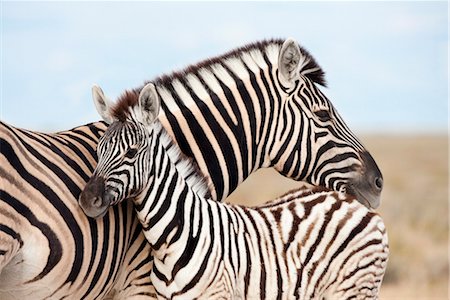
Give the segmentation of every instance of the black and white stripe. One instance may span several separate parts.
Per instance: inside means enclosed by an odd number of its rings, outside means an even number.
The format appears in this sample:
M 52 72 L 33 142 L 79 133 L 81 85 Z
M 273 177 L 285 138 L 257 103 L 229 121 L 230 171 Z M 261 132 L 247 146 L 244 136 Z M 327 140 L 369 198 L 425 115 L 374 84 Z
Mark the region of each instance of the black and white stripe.
M 207 198 L 208 189 L 203 177 L 199 176 L 192 164 L 181 155 L 179 150 L 156 119 L 159 104 L 156 97 L 148 97 L 153 103 L 146 111 L 146 94 L 154 88 L 150 83 L 143 90 L 139 100 L 139 106 L 130 108 L 126 121 L 115 120 L 100 141 L 98 146 L 99 162 L 93 176 L 81 196 L 82 204 L 94 197 L 109 200 L 100 206 L 103 211 L 127 199 L 132 199 L 147 239 L 151 244 L 154 261 L 151 279 L 158 295 L 164 299 L 352 299 L 376 299 L 386 267 L 388 252 L 387 235 L 382 219 L 348 194 L 325 190 L 301 190 L 292 192 L 266 205 L 250 208 L 216 202 Z M 85 211 L 90 212 L 93 208 L 84 204 Z
M 55 134 L 45 134 L 16 128 L 0 122 L 0 299 L 101 299 L 111 297 L 126 299 L 141 296 L 148 296 L 152 289 L 149 277 L 152 260 L 149 247 L 142 233 L 142 228 L 131 205 L 121 205 L 113 209 L 102 219 L 94 220 L 86 217 L 79 208 L 77 199 L 96 165 L 96 155 L 95 150 L 99 138 L 106 128 L 105 123 L 93 123 Z
M 313 57 L 292 39 L 257 42 L 234 50 L 224 55 L 209 59 L 178 72 L 153 80 L 160 100 L 162 111 L 159 117 L 166 129 L 187 156 L 194 158 L 210 184 L 212 199 L 222 200 L 253 172 L 259 168 L 272 167 L 285 176 L 338 191 L 345 190 L 356 195 L 363 204 L 376 208 L 379 204 L 379 197 L 382 187 L 382 175 L 373 159 L 346 125 L 331 103 L 317 85 L 325 85 L 324 73 Z M 133 91 L 138 95 L 142 87 Z

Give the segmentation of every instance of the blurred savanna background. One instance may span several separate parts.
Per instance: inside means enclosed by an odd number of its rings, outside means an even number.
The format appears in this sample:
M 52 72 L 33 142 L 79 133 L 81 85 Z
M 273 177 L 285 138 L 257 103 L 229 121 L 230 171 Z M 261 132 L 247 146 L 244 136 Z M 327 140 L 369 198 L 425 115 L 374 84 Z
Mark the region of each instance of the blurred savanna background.
M 67 129 L 99 119 L 91 99 L 91 85 L 97 82 L 113 100 L 125 89 L 140 86 L 143 81 L 254 41 L 275 37 L 293 37 L 313 55 L 325 71 L 329 87 L 321 89 L 331 100 L 343 118 L 371 153 L 383 172 L 385 185 L 379 212 L 387 226 L 390 244 L 390 257 L 380 299 L 448 299 L 448 181 L 448 1 L 418 2 L 407 1 L 393 2 L 156 2 L 27 2 L 1 1 L 1 67 L 0 116 L 2 121 L 19 127 L 48 132 Z M 228 201 L 252 205 L 274 198 L 301 184 L 282 177 L 271 170 L 262 170 L 254 174 L 231 195 Z

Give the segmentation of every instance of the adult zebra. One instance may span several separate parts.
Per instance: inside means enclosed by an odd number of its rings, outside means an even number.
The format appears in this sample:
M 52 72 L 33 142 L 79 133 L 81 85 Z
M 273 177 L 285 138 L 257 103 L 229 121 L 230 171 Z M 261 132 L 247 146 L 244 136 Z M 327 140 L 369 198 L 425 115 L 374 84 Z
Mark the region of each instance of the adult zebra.
M 149 83 L 141 92 L 138 103 L 136 97 L 126 103 L 134 103 L 127 108 L 122 106 L 114 110 L 113 117 L 120 118 L 125 115 L 125 119 L 113 122 L 100 140 L 98 147 L 98 164 L 91 179 L 80 197 L 85 212 L 94 216 L 101 215 L 111 206 L 132 198 L 147 239 L 151 244 L 154 261 L 151 279 L 158 295 L 165 299 L 376 299 L 386 267 L 388 255 L 387 235 L 381 218 L 357 201 L 354 197 L 337 192 L 299 191 L 292 192 L 271 203 L 255 208 L 249 208 L 212 201 L 207 197 L 208 188 L 191 161 L 185 158 L 157 120 L 159 109 L 159 98 L 153 85 Z
M 234 190 L 250 173 L 262 167 L 276 166 L 285 175 L 338 189 L 343 188 L 345 183 L 350 188 L 370 196 L 371 205 L 377 206 L 380 189 L 373 185 L 381 175 L 373 160 L 364 150 L 348 130 L 341 130 L 342 122 L 329 102 L 313 83 L 323 83 L 323 73 L 312 57 L 291 41 L 274 40 L 253 44 L 190 67 L 186 70 L 156 79 L 162 100 L 161 122 L 175 138 L 184 153 L 198 162 L 207 177 L 213 200 L 221 200 Z M 62 246 L 60 251 L 69 254 L 58 262 L 62 266 L 45 268 L 45 275 L 32 281 L 18 273 L 23 264 L 35 264 L 36 258 L 25 257 L 22 264 L 14 265 L 15 260 L 21 261 L 24 245 L 34 243 L 35 257 L 51 262 L 50 249 L 57 241 L 40 239 L 33 235 L 41 229 L 31 229 L 10 231 L 3 226 L 0 231 L 0 285 L 0 299 L 6 299 L 11 292 L 22 298 L 33 297 L 78 295 L 100 298 L 116 289 L 114 279 L 119 277 L 118 262 L 99 253 L 113 253 L 126 244 L 134 223 L 122 228 L 120 219 L 121 211 L 130 207 L 118 207 L 107 214 L 109 229 L 101 225 L 94 226 L 74 207 L 79 193 L 95 166 L 94 154 L 98 138 L 106 126 L 98 123 L 66 132 L 62 135 L 42 134 L 13 128 L 5 124 L 1 125 L 0 188 L 1 224 L 7 221 L 16 225 L 15 214 L 22 215 L 22 209 L 13 209 L 12 197 L 27 207 L 35 208 L 35 203 L 41 203 L 37 220 L 45 224 L 52 219 L 52 212 L 68 221 L 64 234 L 54 233 Z M 91 283 L 88 292 L 72 279 L 77 273 L 84 276 L 92 266 L 97 268 L 95 279 L 103 272 L 110 274 L 98 282 Z M 70 231 L 74 223 L 85 240 L 89 240 L 96 235 L 99 241 L 108 241 L 80 254 L 80 247 Z M 115 239 L 106 237 L 112 226 L 119 226 L 123 231 Z M 143 279 L 133 272 L 123 275 L 129 282 L 133 277 L 142 281 L 130 287 L 141 287 Z M 146 268 L 146 259 L 133 256 L 134 250 L 130 252 L 134 263 L 141 260 Z M 305 113 L 313 126 L 303 127 L 305 121 L 300 118 Z M 286 90 L 287 82 L 298 86 L 297 90 Z M 324 111 L 311 111 L 303 102 Z M 67 218 L 61 208 L 72 213 L 73 218 Z M 97 89 L 93 91 L 98 99 L 103 94 Z M 300 93 L 303 100 L 299 102 L 295 93 Z M 44 270 L 45 265 L 36 271 L 36 276 Z M 34 174 L 32 178 L 22 175 L 28 173 Z M 17 242 L 17 236 L 21 237 L 23 244 Z M 282 61 L 281 68 L 278 67 L 278 60 Z M 279 79 L 286 83 L 280 86 Z M 128 216 L 132 212 L 121 212 Z M 67 191 L 56 193 L 46 191 Z M 67 236 L 71 242 L 64 242 Z
M 226 54 L 203 61 L 182 71 L 160 77 L 153 81 L 162 103 L 162 112 L 159 117 L 164 126 L 186 155 L 194 158 L 207 179 L 213 199 L 222 200 L 253 172 L 260 168 L 273 167 L 284 176 L 336 190 L 344 190 L 357 196 L 364 205 L 374 208 L 378 207 L 383 181 L 381 173 L 373 159 L 346 125 L 331 103 L 315 84 L 325 85 L 324 73 L 313 57 L 292 39 L 257 42 L 234 50 Z M 108 107 L 108 100 L 99 87 L 95 86 L 93 92 L 97 109 L 105 121 L 109 124 L 112 120 Z M 143 86 L 127 93 L 137 96 Z M 124 100 L 121 106 L 129 104 Z M 119 119 L 126 118 L 119 114 Z

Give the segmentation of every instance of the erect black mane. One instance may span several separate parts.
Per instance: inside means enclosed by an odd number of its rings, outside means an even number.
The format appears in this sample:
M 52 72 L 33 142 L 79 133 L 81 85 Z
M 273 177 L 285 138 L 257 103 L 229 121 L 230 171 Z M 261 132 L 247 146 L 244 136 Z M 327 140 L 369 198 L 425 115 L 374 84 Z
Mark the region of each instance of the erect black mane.
M 281 39 L 269 39 L 267 40 L 257 41 L 234 49 L 223 54 L 205 59 L 195 64 L 190 65 L 180 71 L 176 71 L 168 74 L 163 74 L 152 81 L 157 85 L 165 85 L 177 79 L 182 79 L 186 74 L 193 73 L 197 73 L 200 69 L 208 67 L 234 57 L 239 57 L 243 53 L 249 52 L 253 50 L 260 50 L 263 54 L 268 45 L 276 44 L 277 45 L 282 46 L 285 40 Z M 299 45 L 300 50 L 302 54 L 307 62 L 302 68 L 302 70 L 308 78 L 319 85 L 326 86 L 325 73 L 313 57 L 306 49 Z M 311 70 L 311 72 L 307 71 Z
M 190 65 L 180 71 L 176 71 L 168 74 L 164 74 L 151 81 L 147 81 L 141 86 L 132 90 L 125 92 L 119 99 L 113 110 L 115 118 L 124 121 L 128 114 L 128 107 L 136 105 L 138 101 L 138 94 L 147 83 L 152 82 L 157 86 L 169 86 L 170 83 L 178 79 L 182 79 L 188 74 L 192 73 L 194 74 L 201 70 L 222 62 L 234 57 L 238 58 L 243 54 L 254 50 L 258 50 L 262 53 L 264 53 L 269 45 L 278 45 L 280 49 L 285 40 L 281 39 L 270 39 L 255 42 L 236 48 L 224 54 L 206 59 L 195 64 Z M 315 83 L 326 87 L 325 73 L 310 53 L 306 49 L 299 45 L 301 53 L 302 53 L 305 63 L 301 68 L 301 72 L 307 77 Z

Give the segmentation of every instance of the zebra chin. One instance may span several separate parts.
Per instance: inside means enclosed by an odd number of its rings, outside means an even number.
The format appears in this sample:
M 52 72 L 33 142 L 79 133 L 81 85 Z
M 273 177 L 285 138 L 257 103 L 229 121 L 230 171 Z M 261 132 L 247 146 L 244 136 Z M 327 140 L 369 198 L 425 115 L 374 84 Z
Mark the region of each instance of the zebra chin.
M 106 215 L 107 212 L 114 196 L 112 193 L 105 191 L 105 181 L 102 177 L 93 176 L 88 182 L 79 197 L 79 204 L 84 213 L 89 217 L 94 218 L 101 218 Z

